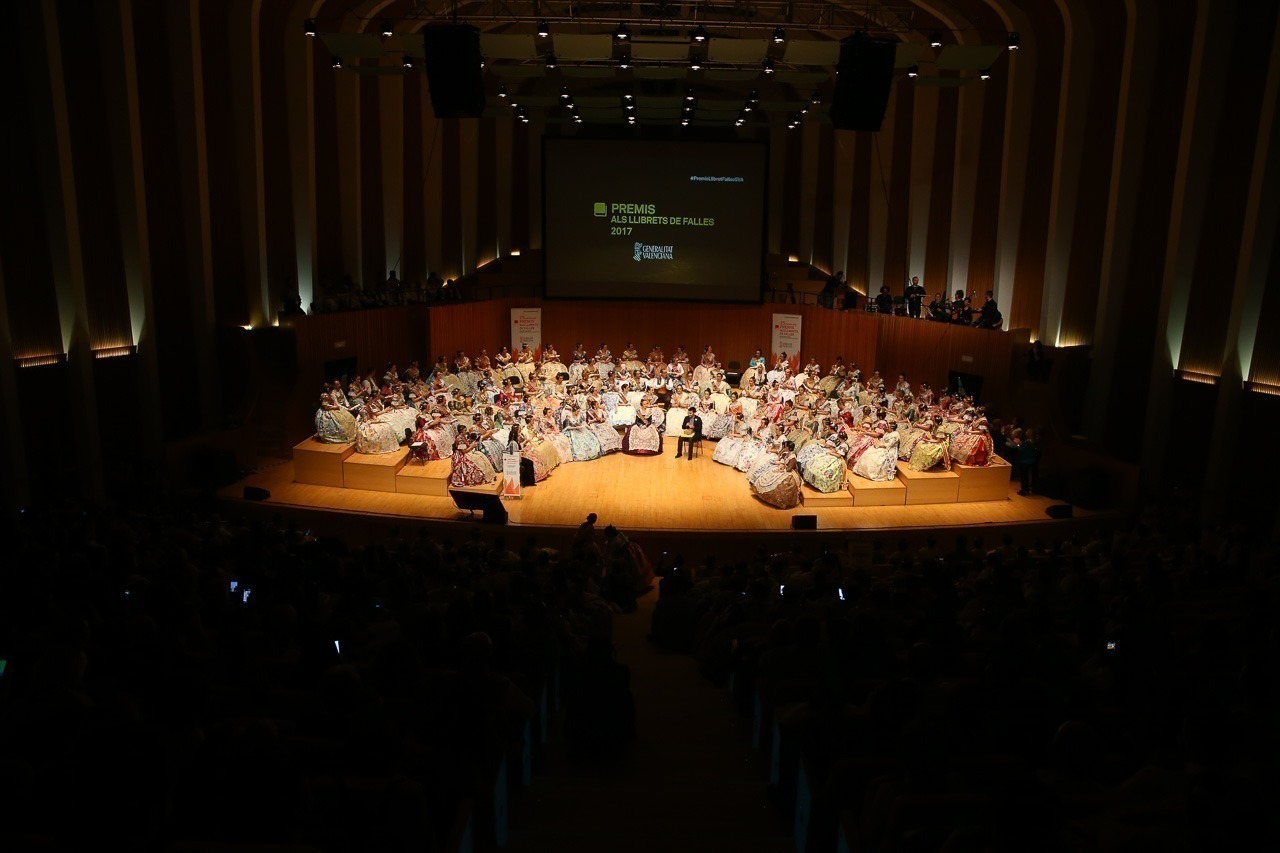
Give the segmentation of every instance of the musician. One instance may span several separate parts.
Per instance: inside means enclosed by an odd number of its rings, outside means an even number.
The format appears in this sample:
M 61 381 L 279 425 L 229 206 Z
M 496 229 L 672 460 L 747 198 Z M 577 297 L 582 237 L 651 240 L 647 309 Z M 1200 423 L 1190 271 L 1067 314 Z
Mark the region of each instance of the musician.
M 950 322 L 950 313 L 948 303 L 944 300 L 941 292 L 937 292 L 928 307 L 928 319 L 935 321 L 946 322 Z
M 876 307 L 877 312 L 883 314 L 892 314 L 893 306 L 892 297 L 888 285 L 883 285 L 875 299 Z
M 970 325 L 971 321 L 971 303 L 962 290 L 957 290 L 951 304 L 951 322 L 960 325 Z
M 911 318 L 918 319 L 921 317 L 921 311 L 924 297 L 927 295 L 927 291 L 920 283 L 918 276 L 913 276 L 910 283 L 906 289 L 906 294 L 908 305 L 908 314 Z
M 1003 319 L 993 295 L 993 291 L 988 290 L 986 293 L 986 298 L 980 310 L 980 315 L 974 326 L 978 328 L 1001 328 Z
M 702 440 L 703 422 L 702 418 L 698 415 L 697 410 L 690 410 L 689 414 L 682 421 L 682 433 L 678 440 L 675 457 L 680 458 L 686 444 L 688 448 L 687 455 L 688 460 L 692 461 L 694 443 Z

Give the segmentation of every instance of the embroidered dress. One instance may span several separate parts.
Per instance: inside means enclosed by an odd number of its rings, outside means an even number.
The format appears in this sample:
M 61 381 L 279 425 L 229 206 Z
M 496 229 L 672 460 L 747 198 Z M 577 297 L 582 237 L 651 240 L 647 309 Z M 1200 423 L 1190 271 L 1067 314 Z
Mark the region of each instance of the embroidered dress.
M 812 448 L 819 448 L 818 452 L 810 455 L 807 462 L 803 467 L 803 479 L 818 491 L 827 494 L 834 493 L 844 487 L 846 467 L 844 459 L 837 451 L 816 442 L 807 446 L 804 450 L 808 452 Z
M 926 436 L 917 443 L 911 454 L 908 465 L 911 470 L 923 472 L 931 469 L 940 464 L 943 466 L 944 470 L 950 470 L 950 461 L 948 449 L 948 443 L 945 437 L 935 437 Z
M 652 421 L 653 416 L 661 417 L 661 412 L 657 410 L 643 409 L 636 414 L 635 423 L 627 429 L 622 445 L 622 451 L 627 454 L 634 455 L 655 455 L 661 452 L 662 446 L 662 439 L 657 427 Z
M 450 480 L 450 485 L 454 487 L 470 487 L 485 484 L 487 477 L 492 475 L 492 468 L 482 454 L 472 450 L 464 450 L 465 445 L 453 453 Z M 488 472 L 480 463 L 488 467 Z
M 789 461 L 773 460 L 756 479 L 752 486 L 753 491 L 765 502 L 773 506 L 783 509 L 793 508 L 799 504 L 800 490 L 800 477 L 791 469 Z
M 601 412 L 598 418 L 593 418 L 589 427 L 599 443 L 600 447 L 600 455 L 606 455 L 610 453 L 619 452 L 622 448 L 621 439 L 614 427 L 603 420 L 605 414 Z
M 897 431 L 890 431 L 878 442 L 863 453 L 852 470 L 855 475 L 877 482 L 888 482 L 895 478 L 897 469 L 899 437 Z
M 592 431 L 587 427 L 584 417 L 579 413 L 571 413 L 567 417 L 564 423 L 564 432 L 569 440 L 573 461 L 589 461 L 599 457 L 601 452 L 600 441 Z
M 353 415 L 344 408 L 337 406 L 329 395 L 322 395 L 322 408 L 317 410 L 315 418 L 316 439 L 324 443 L 350 443 L 356 439 L 357 427 L 356 420 Z M 335 408 L 326 408 L 326 403 Z
M 856 465 L 861 455 L 873 446 L 875 442 L 875 436 L 870 433 L 860 430 L 851 435 L 849 441 L 849 453 L 846 459 L 847 466 L 851 469 Z
M 396 431 L 395 427 L 380 416 L 364 417 L 358 422 L 356 442 L 358 452 L 368 454 L 382 454 L 395 452 L 399 446 L 404 433 Z
M 713 455 L 713 461 L 735 468 L 739 457 L 746 443 L 746 437 L 731 431 L 721 439 L 717 445 Z
M 764 442 L 753 437 L 745 442 L 734 465 L 735 469 L 746 474 L 751 469 L 759 458 L 767 452 Z
M 993 453 L 993 443 L 989 434 L 981 430 L 961 430 L 951 436 L 949 451 L 952 460 L 964 465 L 975 466 L 985 466 L 989 464 L 990 457 Z

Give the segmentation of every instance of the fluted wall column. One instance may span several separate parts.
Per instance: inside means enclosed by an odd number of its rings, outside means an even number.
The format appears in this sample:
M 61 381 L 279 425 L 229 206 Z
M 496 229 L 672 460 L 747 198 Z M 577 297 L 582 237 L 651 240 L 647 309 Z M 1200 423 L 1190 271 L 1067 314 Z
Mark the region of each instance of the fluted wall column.
M 501 258 L 510 252 L 512 245 L 512 223 L 511 202 L 513 190 L 512 163 L 514 145 L 513 120 L 508 113 L 495 119 L 496 147 L 496 157 L 492 166 L 495 170 L 496 214 L 496 257 Z
M 1158 486 L 1167 449 L 1169 419 L 1172 413 L 1173 372 L 1178 362 L 1203 220 L 1224 87 L 1234 8 L 1223 9 L 1211 0 L 1200 0 L 1197 6 L 1194 37 L 1171 206 L 1160 304 L 1157 316 L 1157 344 L 1154 350 L 1149 384 L 1150 394 L 1143 434 L 1141 468 L 1147 488 Z
M 236 97 L 232 98 L 235 121 L 234 129 L 247 310 L 250 324 L 256 326 L 268 324 L 276 313 L 268 279 L 264 164 L 262 126 L 262 75 L 260 45 L 260 9 L 262 0 L 235 0 L 228 18 L 229 42 L 237 57 L 229 63 Z
M 378 78 L 378 108 L 381 133 L 380 163 L 384 248 L 384 270 L 396 269 L 399 277 L 404 278 L 406 273 L 401 267 L 405 251 L 405 188 L 404 149 L 404 75 L 387 75 Z M 416 187 L 409 190 L 416 192 Z
M 1057 344 L 1062 321 L 1063 305 L 1068 281 L 1072 242 L 1080 180 L 1079 176 L 1092 76 L 1092 57 L 1094 46 L 1091 17 L 1083 4 L 1071 8 L 1062 0 L 1057 1 L 1063 20 L 1066 41 L 1059 99 L 1052 188 L 1049 206 L 1049 229 L 1045 260 L 1044 293 L 1042 297 L 1039 330 L 1040 337 Z
M 801 122 L 799 142 L 802 146 L 801 183 L 801 211 L 799 257 L 805 263 L 812 264 L 814 260 L 814 227 L 831 228 L 831 223 L 824 219 L 819 226 L 816 222 L 816 206 L 820 136 L 823 128 L 813 122 Z
M 914 112 L 912 128 L 910 173 L 911 179 L 908 212 L 909 231 L 907 276 L 918 275 L 923 279 L 927 252 L 933 169 L 939 100 L 939 88 L 931 86 L 921 86 L 916 89 L 913 105 Z M 891 290 L 896 296 L 904 292 L 906 281 L 891 283 Z
M 867 295 L 873 297 L 884 283 L 890 212 L 889 183 L 892 173 L 896 117 L 900 95 L 900 88 L 896 84 L 890 97 L 880 132 L 871 135 L 871 155 L 868 165 L 870 172 L 869 192 L 870 196 L 869 213 L 868 267 Z
M 1280 91 L 1280 18 L 1277 18 L 1262 102 L 1260 106 L 1259 127 L 1253 160 L 1235 280 L 1231 292 L 1231 309 L 1225 338 L 1217 398 L 1206 464 L 1206 475 L 1202 497 L 1202 516 L 1206 522 L 1213 523 L 1235 516 L 1230 499 L 1234 466 L 1239 462 L 1238 437 L 1241 433 L 1242 383 L 1247 374 L 1247 363 L 1252 354 L 1265 286 L 1274 271 L 1270 270 L 1280 197 L 1280 137 L 1276 125 L 1277 98 Z
M 1004 306 L 1005 328 L 1011 328 L 1009 319 L 1013 307 L 1017 267 L 1018 248 L 1025 200 L 1028 161 L 1030 154 L 1031 124 L 1029 120 L 1034 103 L 1038 65 L 1037 40 L 1026 16 L 1017 9 L 987 1 L 1000 14 L 1007 28 L 1021 33 L 1021 50 L 1008 52 L 1006 59 L 1009 81 L 1007 85 L 1001 181 L 993 290 L 997 304 Z
M 314 39 L 302 36 L 304 19 L 314 15 L 322 0 L 300 0 L 288 16 L 282 39 L 286 56 L 286 86 L 288 110 L 291 192 L 297 284 L 303 307 L 308 310 L 317 296 L 317 238 L 315 136 L 313 61 Z
M 1095 439 L 1104 435 L 1110 423 L 1110 388 L 1121 326 L 1122 308 L 1130 268 L 1131 244 L 1139 207 L 1139 189 L 1142 177 L 1143 155 L 1147 142 L 1150 97 L 1155 83 L 1155 58 L 1159 45 L 1159 26 L 1154 16 L 1160 13 L 1156 0 L 1126 0 L 1126 28 L 1125 53 L 1122 69 L 1099 291 L 1093 338 L 1091 380 L 1086 411 L 1086 433 Z
M 51 270 L 57 295 L 64 351 L 67 355 L 70 373 L 70 390 L 78 404 L 69 407 L 76 439 L 72 449 L 82 476 L 80 483 L 84 497 L 99 501 L 103 496 L 102 451 L 98 427 L 97 407 L 88 319 L 79 204 L 77 195 L 56 0 L 42 0 L 42 12 L 48 64 L 53 137 L 51 147 L 44 151 L 43 183 L 47 187 Z

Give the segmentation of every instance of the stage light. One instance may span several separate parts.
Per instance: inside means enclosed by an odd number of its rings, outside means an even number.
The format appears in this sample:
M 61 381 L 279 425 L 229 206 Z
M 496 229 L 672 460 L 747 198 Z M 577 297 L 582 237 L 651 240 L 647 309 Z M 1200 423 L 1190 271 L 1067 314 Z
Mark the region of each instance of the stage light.
M 576 115 L 573 118 L 574 123 L 579 124 L 583 123 L 583 119 L 580 116 Z
M 784 28 L 779 26 L 775 28 L 773 35 L 773 42 L 776 44 L 782 44 L 785 40 L 785 32 Z
M 707 34 L 705 28 L 700 25 L 691 31 L 690 35 L 693 42 L 700 43 L 705 42 L 707 38 Z
M 811 97 L 810 102 L 812 105 L 816 106 L 821 104 L 821 99 L 820 94 L 816 89 Z
M 620 68 L 624 70 L 628 69 L 631 63 L 629 53 L 623 53 L 619 58 L 618 63 Z
M 567 101 L 571 99 L 571 95 L 567 86 L 562 86 L 560 93 L 560 98 Z
M 687 104 L 682 108 L 682 112 L 687 115 L 693 113 L 695 108 L 693 104 Z
M 506 99 L 508 96 L 508 92 L 507 87 L 503 84 L 499 84 L 497 91 L 497 97 L 501 99 Z
M 537 35 L 544 38 L 549 36 L 549 25 L 546 20 L 540 20 L 537 25 Z
M 735 126 L 742 127 L 745 123 L 745 119 L 739 116 L 735 121 Z
M 701 63 L 697 56 L 691 56 L 689 64 L 692 71 L 697 71 L 701 70 Z
M 774 61 L 772 57 L 766 57 L 762 63 L 762 69 L 765 74 L 774 74 L 775 69 Z
M 935 49 L 942 47 L 942 37 L 941 33 L 935 31 L 931 37 L 930 42 L 930 46 Z
M 991 70 L 988 68 L 982 70 L 979 74 L 979 78 L 983 81 L 987 81 L 991 79 Z
M 389 20 L 384 20 L 382 23 L 381 35 L 385 38 L 390 38 L 393 34 L 392 22 Z
M 634 104 L 625 104 L 625 110 L 629 113 L 634 112 L 636 108 Z
M 919 66 L 916 64 L 912 64 L 908 69 L 907 73 L 908 77 L 913 78 L 917 78 L 919 75 Z
M 554 69 L 557 67 L 557 63 L 555 55 L 552 51 L 546 54 L 545 61 L 545 65 L 547 69 Z
M 1019 49 L 1020 45 L 1020 34 L 1017 32 L 1012 32 L 1008 34 L 1007 43 L 1008 50 L 1015 51 Z
M 486 67 L 486 60 L 485 56 L 481 53 L 479 65 L 482 70 Z
M 682 117 L 681 122 L 680 122 L 682 126 L 687 126 L 689 123 L 689 118 L 687 117 Z
M 758 93 L 756 90 L 752 90 L 749 95 L 747 101 L 752 107 L 757 106 L 759 102 Z
M 630 35 L 629 27 L 624 23 L 619 23 L 619 24 L 614 33 L 615 39 L 622 41 L 629 39 Z
M 636 117 L 633 115 L 629 115 L 627 119 L 628 123 L 631 124 L 635 124 L 636 122 Z
M 315 37 L 317 33 L 316 30 L 316 23 L 314 18 L 307 18 L 304 22 L 304 35 L 308 37 Z
M 691 102 L 697 99 L 696 98 L 692 89 L 689 89 L 684 99 L 687 102 Z
M 413 69 L 413 58 L 408 54 L 404 54 L 402 58 L 402 64 L 403 68 L 408 69 Z
M 626 93 L 622 96 L 624 100 L 629 102 L 634 100 L 634 95 L 630 93 Z
M 744 103 L 742 110 L 745 113 L 749 113 L 753 108 L 752 102 L 748 100 L 748 101 Z
M 341 69 L 343 66 L 343 62 L 341 56 L 333 55 L 331 61 L 331 67 L 334 69 Z

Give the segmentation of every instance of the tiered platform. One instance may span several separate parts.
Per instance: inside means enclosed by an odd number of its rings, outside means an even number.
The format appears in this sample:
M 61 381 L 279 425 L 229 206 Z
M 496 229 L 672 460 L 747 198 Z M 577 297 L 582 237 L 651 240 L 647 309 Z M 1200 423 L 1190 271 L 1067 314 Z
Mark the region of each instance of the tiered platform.
M 911 470 L 906 462 L 901 461 L 897 463 L 898 472 L 897 477 L 906 487 L 905 505 L 952 503 L 958 502 L 960 476 L 954 471 L 935 471 L 919 472 Z
M 449 479 L 452 467 L 450 460 L 437 460 L 424 463 L 409 462 L 396 473 L 395 480 L 395 491 L 399 493 L 441 497 L 448 497 Z
M 402 447 L 394 452 L 385 454 L 372 454 L 352 453 L 343 460 L 343 480 L 346 488 L 383 492 L 396 492 L 396 478 L 399 471 L 405 466 L 409 451 L 407 447 Z
M 856 507 L 887 506 L 902 506 L 906 504 L 907 486 L 897 479 L 885 482 L 873 481 L 849 473 L 846 477 L 846 488 L 852 499 L 852 505 Z
M 801 504 L 807 508 L 826 507 L 850 507 L 854 505 L 852 495 L 847 491 L 842 489 L 832 493 L 822 493 L 806 484 L 801 489 Z
M 1008 500 L 1012 465 L 997 457 L 987 466 L 981 467 L 953 464 L 952 469 L 959 477 L 957 502 Z
M 293 447 L 294 477 L 296 482 L 317 485 L 340 487 L 344 487 L 343 462 L 355 452 L 355 444 L 334 444 L 319 442 L 312 437 Z

